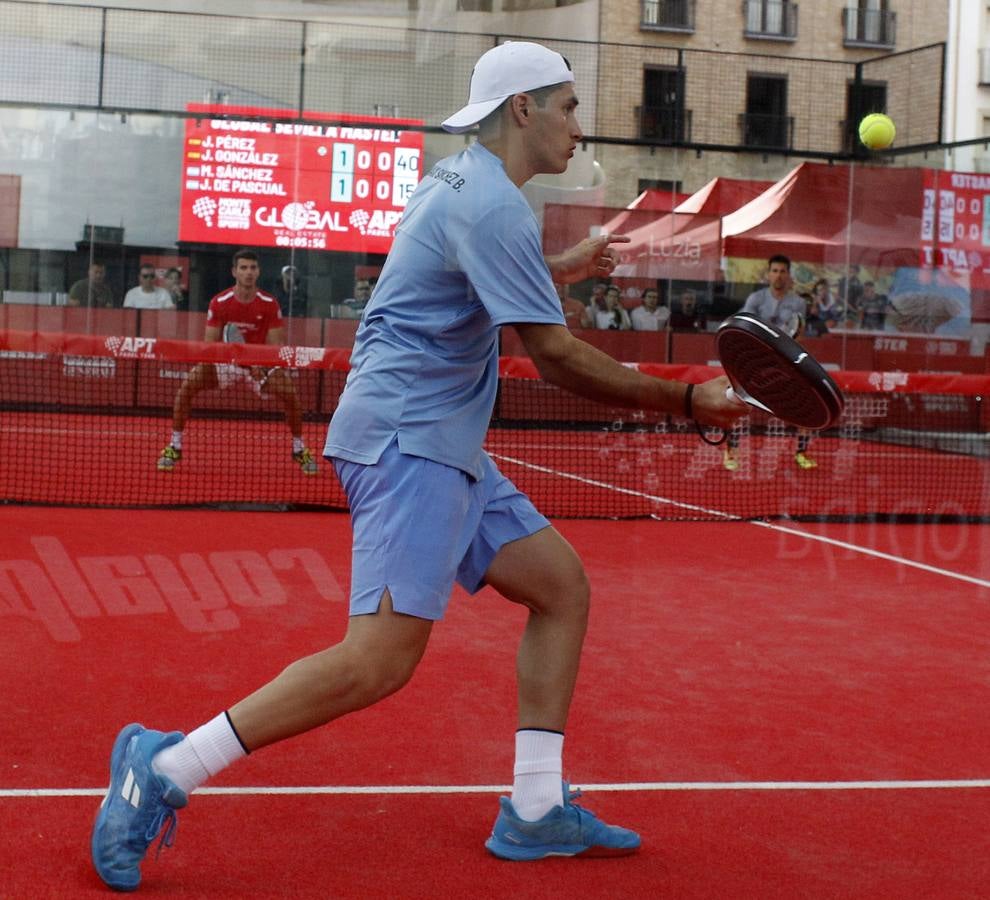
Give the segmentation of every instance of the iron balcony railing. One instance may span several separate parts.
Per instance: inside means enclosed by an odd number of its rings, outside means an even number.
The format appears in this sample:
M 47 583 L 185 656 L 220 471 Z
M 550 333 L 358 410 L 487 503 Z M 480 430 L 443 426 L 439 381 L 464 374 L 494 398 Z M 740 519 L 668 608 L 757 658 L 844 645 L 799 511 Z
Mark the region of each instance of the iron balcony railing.
M 893 48 L 896 42 L 896 14 L 892 11 L 880 9 L 868 9 L 858 6 L 849 6 L 843 10 L 844 45 L 849 46 L 863 46 Z
M 793 148 L 794 116 L 750 113 L 742 113 L 739 117 L 741 143 L 748 148 L 774 150 L 788 150 Z
M 693 32 L 695 28 L 695 0 L 642 0 L 641 7 L 641 30 L 648 30 Z
M 751 38 L 782 40 L 794 40 L 797 36 L 798 10 L 797 4 L 786 0 L 743 0 L 744 20 L 744 37 Z
M 634 108 L 637 119 L 637 134 L 640 139 L 651 140 L 661 143 L 682 143 L 691 141 L 691 111 L 678 106 L 664 105 L 660 106 L 642 106 Z

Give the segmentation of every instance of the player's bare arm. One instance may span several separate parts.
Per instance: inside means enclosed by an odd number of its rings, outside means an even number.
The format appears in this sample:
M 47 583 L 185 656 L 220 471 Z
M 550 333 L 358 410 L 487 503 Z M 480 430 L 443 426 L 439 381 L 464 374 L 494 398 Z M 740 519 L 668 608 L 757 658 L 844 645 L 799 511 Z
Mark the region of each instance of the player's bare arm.
M 526 323 L 515 327 L 542 377 L 547 381 L 586 398 L 630 408 L 655 410 L 677 415 L 684 415 L 687 384 L 653 377 L 623 365 L 591 345 L 575 337 L 564 326 Z M 692 398 L 693 417 L 702 424 L 727 428 L 746 411 L 745 405 L 725 395 L 730 382 L 724 375 L 696 386 Z
M 574 283 L 591 278 L 604 278 L 610 276 L 619 261 L 618 251 L 610 244 L 630 242 L 631 238 L 627 235 L 606 233 L 598 236 L 587 238 L 560 254 L 545 257 L 548 267 L 555 282 L 562 283 Z
M 286 341 L 285 329 L 284 326 L 280 326 L 269 329 L 266 339 L 266 344 L 281 346 L 285 345 Z

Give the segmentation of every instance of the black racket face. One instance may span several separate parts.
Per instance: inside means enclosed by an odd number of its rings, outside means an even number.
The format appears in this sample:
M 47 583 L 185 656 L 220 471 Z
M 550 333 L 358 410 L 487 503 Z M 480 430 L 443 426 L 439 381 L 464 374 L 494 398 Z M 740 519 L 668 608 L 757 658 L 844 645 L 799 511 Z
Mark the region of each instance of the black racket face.
M 813 430 L 821 430 L 831 426 L 839 419 L 845 402 L 841 391 L 825 370 L 799 343 L 776 328 L 748 314 L 739 314 L 726 319 L 716 334 L 716 351 L 735 392 L 744 400 L 764 409 L 774 416 L 793 426 Z

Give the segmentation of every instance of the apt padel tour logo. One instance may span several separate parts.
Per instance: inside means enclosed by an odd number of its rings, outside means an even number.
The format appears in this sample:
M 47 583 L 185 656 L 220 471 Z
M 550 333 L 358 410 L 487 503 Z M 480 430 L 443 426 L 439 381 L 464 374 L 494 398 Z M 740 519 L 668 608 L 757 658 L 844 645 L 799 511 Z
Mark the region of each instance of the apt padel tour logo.
M 155 349 L 157 338 L 151 338 L 124 336 L 111 336 L 106 338 L 105 345 L 110 354 L 117 358 L 153 358 L 155 354 Z

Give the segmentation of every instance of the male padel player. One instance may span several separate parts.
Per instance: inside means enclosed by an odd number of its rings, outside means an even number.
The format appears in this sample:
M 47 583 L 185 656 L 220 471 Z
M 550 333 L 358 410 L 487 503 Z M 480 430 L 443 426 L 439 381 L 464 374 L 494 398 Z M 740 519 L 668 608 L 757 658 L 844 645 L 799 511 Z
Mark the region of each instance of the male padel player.
M 509 859 L 536 859 L 550 855 L 632 853 L 641 843 L 635 832 L 605 824 L 576 803 L 561 778 L 563 736 L 588 618 L 589 584 L 576 552 L 481 450 L 497 390 L 499 326 L 513 324 L 545 379 L 588 397 L 632 407 L 692 415 L 705 424 L 728 427 L 745 407 L 726 397 L 727 378 L 717 378 L 693 389 L 630 370 L 568 331 L 553 284 L 609 275 L 617 258 L 610 234 L 585 240 L 556 258 L 543 259 L 539 227 L 519 188 L 537 173 L 562 173 L 581 138 L 572 73 L 564 57 L 537 44 L 510 41 L 483 54 L 473 71 L 469 104 L 444 123 L 448 131 L 462 132 L 479 123 L 478 142 L 437 164 L 414 192 L 355 340 L 351 372 L 328 432 L 325 454 L 333 460 L 348 496 L 353 529 L 351 613 L 343 642 L 291 665 L 270 683 L 187 735 L 130 725 L 117 736 L 111 760 L 111 785 L 93 830 L 92 853 L 97 870 L 110 885 L 130 889 L 140 881 L 139 864 L 156 832 L 170 828 L 191 791 L 243 755 L 384 699 L 407 682 L 425 651 L 434 622 L 442 617 L 455 579 L 472 592 L 487 584 L 530 611 L 517 655 L 518 725 L 512 797 L 504 799 L 487 847 Z
M 806 302 L 794 292 L 790 258 L 782 254 L 769 257 L 767 269 L 768 286 L 757 290 L 748 296 L 740 312 L 750 314 L 780 329 L 787 335 L 796 339 L 801 336 L 806 310 Z M 817 467 L 817 462 L 806 454 L 812 438 L 811 432 L 800 430 L 793 461 L 801 469 L 811 469 Z M 729 471 L 737 471 L 740 467 L 738 451 L 740 436 L 734 429 L 728 434 L 723 456 L 723 467 Z
M 273 397 L 282 405 L 292 437 L 292 458 L 306 475 L 317 474 L 317 464 L 310 450 L 305 446 L 302 434 L 302 410 L 295 387 L 285 368 L 274 368 L 262 383 L 260 370 L 236 365 L 199 363 L 187 374 L 175 398 L 173 408 L 173 431 L 170 443 L 161 451 L 157 465 L 158 471 L 172 472 L 182 458 L 183 433 L 195 397 L 203 390 L 224 389 L 241 382 L 261 395 Z M 260 274 L 259 259 L 252 250 L 240 250 L 233 255 L 232 274 L 236 284 L 212 297 L 208 309 L 204 341 L 211 342 L 220 341 L 224 326 L 230 324 L 236 325 L 248 344 L 283 345 L 286 339 L 280 307 L 276 298 L 258 289 L 257 284 Z

